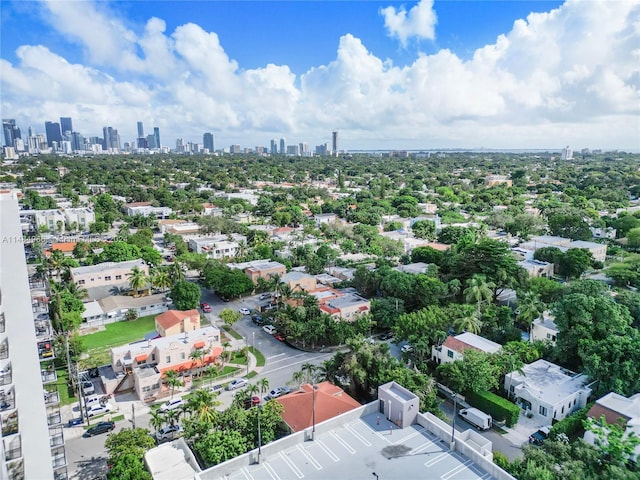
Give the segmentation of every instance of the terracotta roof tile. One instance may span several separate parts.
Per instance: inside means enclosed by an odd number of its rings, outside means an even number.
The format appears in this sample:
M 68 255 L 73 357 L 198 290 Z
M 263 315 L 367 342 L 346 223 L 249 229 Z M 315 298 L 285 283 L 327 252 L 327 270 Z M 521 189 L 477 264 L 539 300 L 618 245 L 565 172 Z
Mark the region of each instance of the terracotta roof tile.
M 165 330 L 179 324 L 186 318 L 191 317 L 196 317 L 191 319 L 192 323 L 196 323 L 194 322 L 201 317 L 197 309 L 193 309 L 187 311 L 169 310 L 155 317 L 155 321 Z
M 474 346 L 468 344 L 452 336 L 448 336 L 443 345 L 450 349 L 459 353 L 463 353 L 464 350 L 471 349 L 481 351 L 481 350 Z

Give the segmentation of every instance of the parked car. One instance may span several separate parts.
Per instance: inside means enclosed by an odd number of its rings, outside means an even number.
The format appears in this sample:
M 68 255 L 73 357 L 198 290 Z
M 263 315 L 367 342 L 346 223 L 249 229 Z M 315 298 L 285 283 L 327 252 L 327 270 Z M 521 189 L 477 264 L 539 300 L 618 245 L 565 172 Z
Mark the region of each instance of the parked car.
M 549 435 L 550 430 L 549 427 L 542 427 L 534 433 L 529 437 L 529 443 L 534 445 L 538 445 L 538 446 L 542 445 Z
M 179 408 L 184 404 L 184 401 L 180 398 L 174 398 L 164 403 L 159 409 L 160 412 L 165 412 Z
M 162 428 L 157 432 L 156 437 L 157 441 L 160 442 L 172 440 L 180 436 L 181 432 L 181 426 L 177 425 L 169 425 Z
M 206 313 L 210 313 L 212 310 L 211 306 L 207 303 L 201 303 L 200 305 L 202 310 Z
M 285 337 L 284 335 L 280 333 L 276 333 L 274 336 L 275 339 L 279 341 L 283 342 L 285 341 Z
M 263 317 L 260 315 L 253 315 L 252 318 L 253 323 L 260 326 L 261 325 L 265 324 L 264 323 Z
M 221 384 L 217 384 L 219 385 L 214 385 L 209 388 L 209 391 L 212 393 L 220 393 L 224 390 L 224 386 Z
M 247 409 L 260 404 L 261 402 L 259 397 L 257 396 L 251 396 L 253 397 L 248 397 L 244 399 L 243 404 L 244 408 Z
M 272 399 L 278 398 L 282 396 L 291 392 L 291 389 L 287 387 L 277 387 L 269 392 L 264 398 L 264 401 L 268 401 Z
M 85 396 L 84 402 L 87 408 L 89 408 L 94 405 L 99 405 L 102 403 L 107 403 L 105 402 L 101 402 L 101 397 L 97 395 L 91 395 L 86 397 Z
M 69 420 L 67 424 L 67 427 L 71 427 L 75 426 L 80 425 L 83 423 L 83 419 L 79 417 L 78 418 L 74 418 Z
M 401 346 L 401 352 L 406 353 L 408 353 L 413 351 L 413 347 L 409 344 L 405 344 L 402 348 Z
M 95 394 L 95 388 L 94 384 L 90 381 L 83 381 L 82 384 L 82 390 L 85 396 Z
M 240 313 L 244 315 L 250 315 L 250 313 L 251 313 L 249 308 L 243 307 L 238 310 L 239 312 Z
M 82 436 L 86 438 L 96 435 L 115 430 L 115 422 L 111 421 L 103 421 L 105 422 L 100 422 L 86 430 L 86 431 Z
M 271 293 L 263 293 L 259 296 L 259 300 L 271 299 L 272 295 Z
M 263 329 L 267 334 L 272 335 L 276 334 L 277 332 L 277 330 L 275 326 L 271 325 L 267 325 L 263 326 Z
M 236 378 L 227 384 L 226 389 L 227 390 L 229 391 L 245 387 L 249 384 L 248 380 L 245 378 Z
M 111 412 L 113 410 L 113 406 L 109 403 L 103 404 L 98 403 L 97 405 L 93 405 L 87 409 L 87 416 L 90 418 L 94 416 L 103 414 Z
M 394 336 L 393 332 L 390 331 L 385 333 L 379 338 L 382 340 L 389 340 L 394 338 Z

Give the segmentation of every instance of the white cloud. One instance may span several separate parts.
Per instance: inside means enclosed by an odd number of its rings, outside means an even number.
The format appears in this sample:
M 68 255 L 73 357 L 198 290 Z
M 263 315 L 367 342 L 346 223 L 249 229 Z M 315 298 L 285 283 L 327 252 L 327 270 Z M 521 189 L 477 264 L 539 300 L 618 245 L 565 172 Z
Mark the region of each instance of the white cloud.
M 433 7 L 433 0 L 420 0 L 420 2 L 408 11 L 402 6 L 398 9 L 392 6 L 381 9 L 380 13 L 384 18 L 385 27 L 391 37 L 398 38 L 403 46 L 406 46 L 408 39 L 413 37 L 431 40 L 435 39 L 435 27 L 437 23 L 437 17 Z
M 464 60 L 449 50 L 419 55 L 410 65 L 396 65 L 370 51 L 358 37 L 348 34 L 340 38 L 334 61 L 311 68 L 298 79 L 288 66 L 271 64 L 246 70 L 227 54 L 217 34 L 190 22 L 167 33 L 164 20 L 151 17 L 136 34 L 113 16 L 109 22 L 94 21 L 89 29 L 54 25 L 86 48 L 87 65 L 74 64 L 43 46 L 23 46 L 18 49 L 16 65 L 0 59 L 3 113 L 26 126 L 32 124 L 41 132 L 43 121 L 69 115 L 85 135 L 99 134 L 103 125 L 114 125 L 128 141 L 134 138 L 136 120 L 160 126 L 164 145 L 173 145 L 176 137 L 199 141 L 203 131 L 215 131 L 217 144 L 265 145 L 273 136 L 285 136 L 292 142 L 305 141 L 313 144 L 328 141 L 331 130 L 339 127 L 344 148 L 403 148 L 474 147 L 515 148 L 588 147 L 639 148 L 640 138 L 637 127 L 640 115 L 639 2 L 569 1 L 557 9 L 515 21 L 512 29 Z M 105 20 L 108 14 L 89 3 L 81 23 L 90 14 Z M 415 7 L 403 15 L 407 26 L 418 16 Z M 408 40 L 410 29 L 394 29 L 398 38 Z M 68 11 L 54 3 L 56 16 Z M 401 18 L 393 11 L 386 18 Z

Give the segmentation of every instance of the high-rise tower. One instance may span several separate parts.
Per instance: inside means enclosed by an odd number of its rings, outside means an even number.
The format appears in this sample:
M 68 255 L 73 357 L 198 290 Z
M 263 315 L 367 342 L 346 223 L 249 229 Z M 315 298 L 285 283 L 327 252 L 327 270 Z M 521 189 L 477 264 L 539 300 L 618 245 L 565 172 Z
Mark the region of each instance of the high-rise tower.
M 280 152 L 278 152 L 282 155 L 285 155 L 286 153 L 286 141 L 284 137 L 280 139 Z
M 55 142 L 59 145 L 62 140 L 62 137 L 59 123 L 47 121 L 45 124 L 45 131 L 47 139 L 47 143 L 49 147 L 53 147 L 53 142 Z
M 204 149 L 208 149 L 209 153 L 213 153 L 214 151 L 214 137 L 212 133 L 206 132 L 208 133 L 204 133 L 203 138 L 203 147 Z
M 338 131 L 336 130 L 332 132 L 332 156 L 337 156 L 338 154 Z
M 5 141 L 4 146 L 15 147 L 15 140 L 21 138 L 21 133 L 19 128 L 16 124 L 15 119 L 2 119 L 3 127 L 3 132 Z
M 155 146 L 155 148 L 161 148 L 160 136 L 159 129 L 158 127 L 154 127 Z
M 60 125 L 61 133 L 64 134 L 67 132 L 73 132 L 72 122 L 72 118 L 70 117 L 60 117 Z
M 144 136 L 143 122 L 137 122 L 137 128 L 138 138 L 143 138 Z

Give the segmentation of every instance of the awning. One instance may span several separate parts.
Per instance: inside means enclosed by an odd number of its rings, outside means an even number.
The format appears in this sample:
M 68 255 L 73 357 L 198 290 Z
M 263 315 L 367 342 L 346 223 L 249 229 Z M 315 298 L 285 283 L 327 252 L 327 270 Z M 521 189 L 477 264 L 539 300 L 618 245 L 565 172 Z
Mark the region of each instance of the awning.
M 199 341 L 194 344 L 194 348 L 198 349 L 202 348 L 207 344 L 203 341 Z
M 148 357 L 148 355 L 146 354 L 140 354 L 135 357 L 135 361 L 138 363 L 145 362 Z

